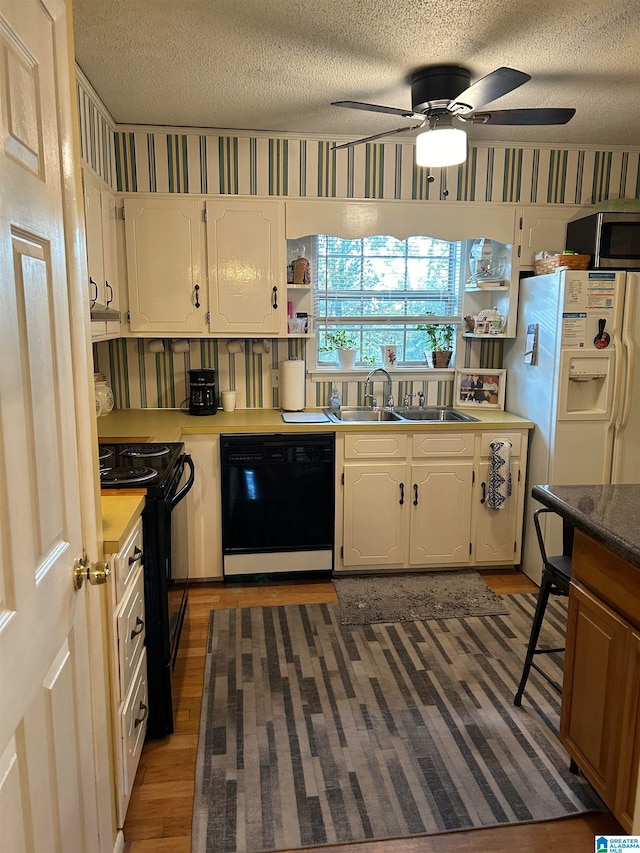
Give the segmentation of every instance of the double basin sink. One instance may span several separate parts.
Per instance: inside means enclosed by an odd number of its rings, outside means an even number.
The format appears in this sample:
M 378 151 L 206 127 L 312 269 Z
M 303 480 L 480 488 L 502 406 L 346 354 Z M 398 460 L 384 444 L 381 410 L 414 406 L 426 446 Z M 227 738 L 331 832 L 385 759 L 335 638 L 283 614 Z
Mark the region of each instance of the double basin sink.
M 442 406 L 423 408 L 399 408 L 392 411 L 388 409 L 353 406 L 342 407 L 337 411 L 323 410 L 333 422 L 338 423 L 354 422 L 363 423 L 373 423 L 388 422 L 403 423 L 419 421 L 424 422 L 478 422 L 479 419 L 451 407 Z

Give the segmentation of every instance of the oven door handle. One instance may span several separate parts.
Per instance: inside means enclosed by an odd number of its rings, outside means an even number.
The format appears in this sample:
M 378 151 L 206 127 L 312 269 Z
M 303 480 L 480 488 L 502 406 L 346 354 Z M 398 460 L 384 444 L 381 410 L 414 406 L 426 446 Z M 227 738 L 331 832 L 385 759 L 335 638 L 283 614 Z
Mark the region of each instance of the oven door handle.
M 195 471 L 194 464 L 190 455 L 185 453 L 182 458 L 182 470 L 184 470 L 184 465 L 188 466 L 190 470 L 189 478 L 185 484 L 173 497 L 170 502 L 170 507 L 172 511 L 177 505 L 186 495 L 190 490 L 193 485 L 195 478 Z

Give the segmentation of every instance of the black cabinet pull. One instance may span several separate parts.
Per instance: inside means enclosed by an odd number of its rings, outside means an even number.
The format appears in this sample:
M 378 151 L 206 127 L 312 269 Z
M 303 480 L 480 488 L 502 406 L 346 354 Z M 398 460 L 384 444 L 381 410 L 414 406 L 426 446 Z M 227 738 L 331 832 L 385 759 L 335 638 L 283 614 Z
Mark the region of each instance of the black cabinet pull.
M 128 562 L 130 566 L 136 562 L 140 560 L 143 554 L 142 550 L 137 546 L 135 545 L 133 555 L 129 557 Z
M 113 289 L 112 287 L 106 279 L 105 281 L 105 285 L 108 290 L 110 294 L 109 298 L 107 298 L 106 302 L 107 308 L 113 300 Z
M 402 505 L 404 504 L 404 483 L 400 483 L 399 485 L 400 489 L 400 497 L 399 504 Z
M 94 279 L 90 275 L 89 281 L 92 286 L 93 284 L 94 294 L 90 298 L 91 308 L 95 307 L 98 297 L 98 286 Z
M 486 483 L 482 481 L 481 486 L 482 492 L 482 496 L 480 502 L 482 504 L 484 504 L 486 500 Z
M 418 486 L 419 485 L 415 484 L 413 485 L 414 491 L 414 498 L 413 505 L 416 506 L 418 505 Z
M 130 638 L 132 639 L 136 636 L 140 634 L 144 629 L 144 621 L 137 615 L 136 622 L 136 628 L 132 629 Z
M 200 287 L 197 283 L 194 287 L 195 295 L 195 307 L 198 308 L 200 307 L 199 294 Z
M 277 286 L 273 286 L 272 290 L 273 294 L 273 308 L 276 309 L 278 308 L 277 293 L 278 289 Z
M 136 717 L 134 721 L 134 727 L 136 727 L 143 722 L 146 718 L 148 714 L 148 708 L 141 700 L 139 706 L 142 715 L 140 717 Z

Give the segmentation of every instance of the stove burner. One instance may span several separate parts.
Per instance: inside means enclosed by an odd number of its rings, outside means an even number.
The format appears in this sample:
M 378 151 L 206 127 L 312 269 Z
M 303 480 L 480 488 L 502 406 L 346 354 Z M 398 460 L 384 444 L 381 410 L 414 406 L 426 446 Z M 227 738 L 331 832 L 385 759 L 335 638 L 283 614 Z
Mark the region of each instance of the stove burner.
M 116 484 L 120 483 L 125 484 L 140 483 L 147 482 L 154 479 L 158 476 L 158 472 L 148 467 L 118 467 L 116 468 L 108 469 L 103 473 L 101 473 L 101 480 L 103 483 Z
M 104 447 L 99 447 L 99 455 L 98 453 L 99 460 L 107 459 L 108 457 L 113 455 L 113 451 L 108 448 Z
M 171 449 L 165 445 L 155 444 L 143 444 L 136 444 L 128 445 L 119 452 L 121 456 L 136 458 L 155 457 L 165 456 L 171 452 Z

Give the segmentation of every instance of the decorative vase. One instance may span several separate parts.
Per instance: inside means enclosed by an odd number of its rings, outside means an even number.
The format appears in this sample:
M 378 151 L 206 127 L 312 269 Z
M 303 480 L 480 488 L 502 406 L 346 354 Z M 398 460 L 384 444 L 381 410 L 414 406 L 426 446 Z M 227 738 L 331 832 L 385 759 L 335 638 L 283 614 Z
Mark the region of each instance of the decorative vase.
M 397 349 L 396 345 L 381 345 L 382 366 L 386 369 L 393 369 L 396 367 L 397 357 Z
M 431 351 L 432 364 L 434 368 L 448 368 L 452 355 L 452 351 Z
M 352 349 L 339 349 L 337 350 L 340 369 L 353 369 L 355 364 L 356 350 Z

